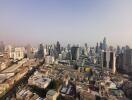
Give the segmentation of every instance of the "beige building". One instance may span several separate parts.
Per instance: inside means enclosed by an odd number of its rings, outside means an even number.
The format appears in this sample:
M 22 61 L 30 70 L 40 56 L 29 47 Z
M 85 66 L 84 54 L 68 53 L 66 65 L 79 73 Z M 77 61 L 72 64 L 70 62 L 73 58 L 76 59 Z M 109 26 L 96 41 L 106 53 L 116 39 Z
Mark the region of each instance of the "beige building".
M 53 90 L 49 90 L 46 95 L 46 100 L 57 100 L 58 94 L 57 92 Z
M 14 56 L 15 61 L 16 59 L 20 60 L 24 58 L 24 48 L 22 47 L 17 47 L 16 49 L 15 47 Z

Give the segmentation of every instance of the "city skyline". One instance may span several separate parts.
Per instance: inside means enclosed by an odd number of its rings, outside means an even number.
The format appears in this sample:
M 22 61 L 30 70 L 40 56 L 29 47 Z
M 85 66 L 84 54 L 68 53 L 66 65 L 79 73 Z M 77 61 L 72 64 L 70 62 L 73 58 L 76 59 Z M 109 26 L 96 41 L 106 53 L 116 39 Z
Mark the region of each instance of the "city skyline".
M 66 44 L 70 43 L 75 44 L 79 44 L 88 43 L 88 45 L 93 45 L 95 46 L 97 42 L 99 42 L 105 37 L 107 38 L 108 42 L 108 44 L 116 46 L 117 45 L 128 45 L 132 46 L 131 37 L 132 28 L 131 30 L 132 23 L 131 16 L 132 18 L 132 9 L 131 4 L 132 6 L 132 1 L 128 0 L 124 1 L 125 0 L 111 0 L 107 1 L 103 0 L 97 1 L 99 0 L 92 1 L 88 0 L 78 1 L 80 0 L 74 1 L 66 0 L 62 1 L 58 0 L 50 1 L 29 1 L 23 0 L 25 1 L 1 1 L 0 4 L 1 9 L 0 10 L 1 14 L 0 19 L 0 40 L 5 42 L 8 43 L 18 43 L 23 44 L 28 43 L 37 44 L 42 42 L 43 43 L 53 43 L 59 40 L 62 44 Z

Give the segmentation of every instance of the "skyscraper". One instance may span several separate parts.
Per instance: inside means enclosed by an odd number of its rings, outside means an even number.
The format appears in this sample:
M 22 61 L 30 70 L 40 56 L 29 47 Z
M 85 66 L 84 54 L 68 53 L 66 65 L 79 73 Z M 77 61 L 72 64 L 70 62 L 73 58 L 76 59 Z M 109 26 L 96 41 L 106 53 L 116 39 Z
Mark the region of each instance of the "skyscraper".
M 78 60 L 80 55 L 79 47 L 74 46 L 71 48 L 72 60 Z
M 106 42 L 106 37 L 104 37 L 103 44 L 103 50 L 106 50 L 107 48 L 107 42 L 106 44 L 107 40 Z
M 117 52 L 116 50 L 117 55 L 121 53 L 121 51 L 120 46 L 117 46 Z
M 112 72 L 115 73 L 116 69 L 116 64 L 115 66 L 116 62 L 116 59 L 115 52 L 111 51 L 102 51 L 102 63 L 101 63 L 103 68 L 112 69 Z
M 14 59 L 17 60 L 15 59 L 20 60 L 24 58 L 24 52 L 25 48 L 23 47 L 16 47 L 14 53 Z
M 58 59 L 59 57 L 60 52 L 61 54 L 61 49 L 59 41 L 57 41 L 57 44 L 55 46 L 54 53 L 55 59 Z
M 103 49 L 103 45 L 101 41 L 100 43 L 100 49 L 102 50 Z
M 44 56 L 44 49 L 43 44 L 40 44 L 38 50 L 37 54 L 37 58 L 42 59 Z
M 34 54 L 32 46 L 29 44 L 25 47 L 26 51 L 27 58 L 32 59 L 34 58 Z
M 129 73 L 132 72 L 132 49 L 126 49 L 124 53 L 123 60 L 124 64 L 123 62 L 123 69 L 127 72 Z
M 84 53 L 87 57 L 88 56 L 88 52 L 90 51 L 88 51 L 88 47 L 87 43 L 85 43 L 84 48 Z
M 99 47 L 97 42 L 96 49 L 96 53 L 99 53 Z
M 3 41 L 0 41 L 0 52 L 4 52 L 5 46 Z
M 71 48 L 70 44 L 69 43 L 67 46 L 68 52 Z
M 56 47 L 56 51 L 58 52 L 59 55 L 61 52 L 61 50 L 59 41 L 57 41 Z

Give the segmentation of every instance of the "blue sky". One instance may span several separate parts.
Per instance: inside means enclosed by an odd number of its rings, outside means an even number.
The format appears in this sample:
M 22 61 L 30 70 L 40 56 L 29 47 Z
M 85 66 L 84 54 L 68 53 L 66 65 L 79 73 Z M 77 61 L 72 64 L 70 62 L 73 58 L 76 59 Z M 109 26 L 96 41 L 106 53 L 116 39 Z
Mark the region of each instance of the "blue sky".
M 132 46 L 132 11 L 132 0 L 2 0 L 4 1 L 0 1 L 0 40 L 2 40 L 8 43 L 19 43 L 24 44 L 28 43 L 35 44 L 42 42 L 45 43 L 52 43 L 57 41 L 58 39 L 61 43 L 65 44 L 70 43 L 74 44 L 77 43 L 82 44 L 86 42 L 90 45 L 95 45 L 97 41 L 98 41 L 102 40 L 104 36 L 107 37 L 109 44 L 114 45 L 123 45 L 127 44 L 131 46 Z

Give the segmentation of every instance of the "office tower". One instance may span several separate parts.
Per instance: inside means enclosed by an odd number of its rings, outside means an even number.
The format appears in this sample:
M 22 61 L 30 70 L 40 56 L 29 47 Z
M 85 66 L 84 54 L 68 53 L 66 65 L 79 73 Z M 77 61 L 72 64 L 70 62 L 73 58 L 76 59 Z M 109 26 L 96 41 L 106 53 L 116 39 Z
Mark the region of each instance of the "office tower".
M 127 44 L 125 48 L 126 50 L 130 49 L 130 48 Z
M 89 52 L 87 43 L 85 43 L 84 46 L 84 48 L 82 48 L 82 55 L 88 56 L 88 52 Z
M 114 59 L 110 61 L 112 62 L 110 62 L 112 66 L 112 73 L 115 74 L 116 72 L 116 57 L 114 53 L 111 53 L 111 58 Z
M 25 48 L 27 58 L 32 59 L 34 58 L 35 54 L 33 49 L 31 45 L 29 43 Z
M 104 37 L 103 44 L 103 50 L 106 50 L 107 48 L 107 42 L 106 44 L 107 40 L 106 42 L 106 37 Z
M 107 50 L 114 51 L 114 47 L 113 46 L 109 46 L 109 49 Z
M 90 47 L 90 52 L 88 53 L 92 56 L 94 56 L 96 51 L 94 47 Z
M 2 41 L 0 41 L 0 52 L 3 53 L 5 48 L 4 42 Z
M 124 59 L 124 53 L 121 53 L 117 55 L 116 64 L 118 70 L 123 70 L 123 66 L 124 62 L 123 57 Z
M 68 51 L 67 55 L 66 56 L 66 60 L 72 60 L 72 56 L 71 51 Z
M 87 54 L 85 55 L 88 55 L 88 46 L 86 42 L 84 45 L 84 49 Z
M 100 42 L 100 47 L 101 51 L 103 48 L 103 44 L 104 43 Z
M 54 62 L 55 61 L 53 56 L 45 56 L 45 63 L 48 64 L 53 64 Z
M 121 52 L 120 46 L 117 46 L 117 49 L 116 52 L 118 56 Z
M 46 47 L 47 55 L 54 56 L 54 51 L 55 49 L 53 45 L 48 45 L 47 49 Z
M 132 71 L 132 49 L 126 49 L 124 53 L 123 60 L 123 68 L 126 72 L 131 73 Z
M 14 51 L 14 59 L 16 60 L 20 60 L 24 58 L 24 49 L 25 51 L 24 47 L 16 47 Z
M 86 49 L 88 49 L 88 44 L 86 43 L 84 44 Z
M 71 50 L 71 47 L 69 43 L 67 46 L 67 49 L 68 51 Z
M 53 47 L 52 49 L 51 47 L 49 51 L 50 52 L 50 56 L 55 56 L 54 51 Z
M 60 54 L 61 53 L 61 49 L 59 41 L 57 41 L 56 48 L 57 53 Z
M 75 46 L 74 46 L 71 48 L 72 60 L 78 60 L 80 55 L 80 52 L 79 47 Z
M 61 52 L 62 56 L 62 60 L 66 60 L 67 53 L 68 52 L 64 50 L 64 51 Z
M 40 44 L 38 50 L 37 54 L 37 58 L 42 59 L 44 56 L 44 49 L 43 44 Z
M 86 55 L 86 51 L 85 48 L 80 48 L 81 54 L 82 55 Z
M 115 63 L 116 65 L 116 59 L 115 52 L 111 51 L 102 51 L 102 67 L 108 69 L 112 69 L 112 72 L 115 73 L 116 69 Z
M 97 42 L 96 49 L 96 54 L 100 53 L 99 52 L 99 46 Z
M 132 66 L 131 63 L 131 59 L 132 59 L 131 55 L 131 51 L 132 51 L 130 48 L 122 47 L 122 49 L 120 49 L 120 54 L 119 52 L 117 61 L 119 62 L 117 62 L 118 68 L 119 70 L 123 70 L 127 72 L 131 71 L 131 67 L 129 66 Z M 117 51 L 118 53 L 118 48 Z M 130 67 L 130 68 L 129 69 L 129 67 Z
M 49 49 L 48 51 L 45 47 L 44 50 L 44 57 L 48 55 L 49 55 Z
M 59 57 L 60 52 L 61 54 L 61 49 L 60 44 L 57 40 L 57 44 L 55 46 L 54 53 L 55 59 L 58 59 Z
M 8 57 L 9 58 L 13 58 L 13 53 L 12 46 L 11 45 L 7 45 L 6 47 L 5 45 L 5 51 Z

